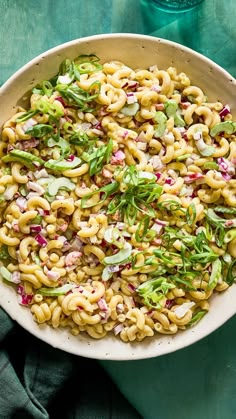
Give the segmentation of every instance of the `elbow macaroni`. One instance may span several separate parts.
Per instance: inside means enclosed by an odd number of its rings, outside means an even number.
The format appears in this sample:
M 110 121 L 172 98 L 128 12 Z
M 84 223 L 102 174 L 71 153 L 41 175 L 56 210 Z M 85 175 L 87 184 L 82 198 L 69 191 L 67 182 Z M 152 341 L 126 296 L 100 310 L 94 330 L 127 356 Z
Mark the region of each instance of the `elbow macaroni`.
M 73 335 L 85 333 L 98 340 L 113 332 L 124 342 L 141 341 L 156 334 L 173 334 L 194 324 L 200 314 L 210 310 L 210 298 L 215 291 L 224 292 L 230 285 L 221 277 L 213 285 L 211 261 L 196 260 L 189 287 L 188 262 L 186 258 L 185 276 L 176 281 L 186 247 L 185 237 L 195 237 L 203 231 L 211 237 L 208 251 L 217 259 L 226 257 L 233 262 L 236 256 L 236 242 L 234 231 L 226 233 L 226 241 L 214 236 L 208 224 L 207 211 L 226 207 L 225 228 L 230 228 L 230 214 L 236 205 L 236 143 L 235 134 L 223 130 L 214 136 L 211 131 L 218 123 L 232 121 L 231 113 L 222 117 L 223 104 L 219 102 L 208 102 L 201 88 L 193 84 L 187 75 L 173 67 L 163 70 L 155 66 L 145 69 L 133 69 L 119 61 L 111 61 L 97 67 L 96 55 L 91 62 L 81 64 L 85 72 L 68 84 L 87 98 L 82 108 L 74 99 L 56 91 L 50 94 L 44 92 L 31 94 L 31 105 L 34 115 L 22 121 L 26 113 L 22 108 L 3 125 L 0 142 L 0 253 L 6 251 L 6 266 L 11 276 L 16 275 L 20 284 L 17 289 L 23 304 L 28 305 L 35 321 L 40 324 L 45 323 L 56 329 L 67 326 Z M 125 169 L 133 165 L 141 178 L 150 179 L 160 186 L 162 192 L 154 199 L 142 197 L 138 192 L 139 178 L 135 179 L 133 196 L 127 185 L 132 184 L 132 175 L 124 180 Z M 39 124 L 50 125 L 49 109 L 58 122 L 48 129 L 59 136 L 56 141 L 48 134 L 37 137 L 29 133 Z M 119 199 L 115 203 L 117 210 L 112 212 L 109 207 L 117 191 L 106 195 L 107 188 L 115 182 L 119 182 Z M 68 160 L 64 168 L 48 168 L 43 163 L 49 160 Z M 19 154 L 18 158 L 3 159 L 7 152 L 10 157 L 12 149 L 30 153 L 30 161 L 26 164 L 27 154 Z M 121 208 L 124 196 L 132 219 L 132 223 L 128 223 Z M 113 150 L 105 156 L 101 153 L 110 138 Z M 166 268 L 163 275 L 159 269 L 164 259 Z M 68 154 L 61 156 L 65 143 L 69 149 Z M 74 154 L 80 161 L 79 165 L 67 164 L 74 161 Z M 165 284 L 159 289 L 157 284 L 160 277 Z M 174 104 L 175 111 L 168 113 L 168 107 Z M 142 193 L 153 183 L 147 181 Z M 175 231 L 181 232 L 183 236 L 173 237 Z M 139 292 L 149 286 L 147 294 Z M 170 280 L 168 269 L 172 269 Z M 37 158 L 43 158 L 39 164 Z

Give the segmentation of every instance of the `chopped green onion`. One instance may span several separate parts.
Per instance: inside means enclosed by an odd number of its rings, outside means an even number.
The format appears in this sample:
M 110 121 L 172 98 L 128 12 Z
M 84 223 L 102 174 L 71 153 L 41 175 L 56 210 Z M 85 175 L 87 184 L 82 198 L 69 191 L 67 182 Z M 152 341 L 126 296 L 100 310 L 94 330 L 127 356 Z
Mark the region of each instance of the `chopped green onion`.
M 8 250 L 8 246 L 4 244 L 2 244 L 0 248 L 0 260 L 3 261 L 8 260 L 10 257 Z
M 31 118 L 36 115 L 36 114 L 40 112 L 37 110 L 30 110 L 24 113 L 16 119 L 17 124 L 19 122 L 23 122 Z
M 67 293 L 77 286 L 74 284 L 66 284 L 62 286 L 55 288 L 41 288 L 37 290 L 37 294 L 38 293 L 44 296 L 58 296 L 63 295 Z
M 89 208 L 100 204 L 105 201 L 108 197 L 117 191 L 119 187 L 119 183 L 117 182 L 113 182 L 100 188 L 90 193 L 85 195 L 81 200 L 81 208 Z M 102 193 L 102 197 L 100 201 L 92 204 L 88 202 L 91 197 L 95 194 L 100 194 L 98 193 Z
M 76 132 L 72 135 L 71 135 L 69 139 L 70 143 L 79 146 L 87 146 L 91 140 L 89 138 L 85 132 Z
M 43 124 L 38 124 L 29 128 L 25 131 L 25 134 L 29 134 L 34 137 L 36 138 L 40 138 L 52 132 L 53 128 L 51 125 Z
M 40 158 L 36 156 L 35 155 L 25 151 L 15 149 L 10 151 L 7 155 L 2 158 L 2 161 L 5 163 L 17 161 L 21 163 L 25 166 L 31 169 L 35 169 L 38 165 L 42 166 L 45 162 Z
M 111 139 L 110 138 L 107 145 L 104 145 L 99 148 L 94 149 L 90 151 L 84 152 L 81 156 L 82 160 L 83 160 L 89 163 L 89 175 L 92 176 L 96 174 L 100 173 L 104 165 L 109 163 L 112 153 L 113 143 Z
M 149 216 L 145 216 L 139 223 L 137 229 L 135 233 L 135 240 L 138 242 L 148 242 L 152 240 L 156 236 L 156 232 L 153 230 L 149 229 L 150 219 L 150 217 Z
M 215 212 L 218 212 L 228 214 L 236 215 L 236 208 L 232 208 L 220 206 L 216 206 L 214 209 Z
M 192 225 L 194 222 L 196 218 L 196 207 L 192 202 L 187 209 L 186 214 L 187 221 L 188 225 Z
M 210 277 L 208 284 L 208 289 L 214 289 L 217 285 L 222 276 L 222 264 L 220 260 L 221 259 L 217 259 L 212 262 L 212 269 Z
M 233 229 L 232 229 L 226 232 L 224 236 L 223 242 L 226 244 L 235 239 L 236 237 L 236 228 L 235 228 Z
M 176 287 L 173 283 L 166 281 L 168 280 L 164 277 L 159 277 L 147 281 L 141 284 L 136 290 L 136 291 L 139 295 L 144 300 L 144 304 L 150 307 L 156 308 L 160 309 L 162 307 L 161 302 L 163 298 L 168 292 L 170 290 Z
M 235 270 L 236 260 L 235 258 L 230 264 L 227 272 L 226 278 L 225 280 L 227 284 L 231 286 L 234 282 L 236 278 L 236 273 L 234 273 Z
M 203 311 L 200 311 L 196 314 L 194 315 L 190 321 L 186 326 L 189 327 L 191 327 L 195 325 L 204 317 L 207 312 L 206 310 L 201 310 Z
M 35 105 L 38 111 L 44 114 L 48 114 L 54 118 L 57 119 L 58 119 L 65 114 L 64 113 L 60 106 L 55 103 L 51 103 L 47 101 L 44 99 L 40 99 L 35 102 Z

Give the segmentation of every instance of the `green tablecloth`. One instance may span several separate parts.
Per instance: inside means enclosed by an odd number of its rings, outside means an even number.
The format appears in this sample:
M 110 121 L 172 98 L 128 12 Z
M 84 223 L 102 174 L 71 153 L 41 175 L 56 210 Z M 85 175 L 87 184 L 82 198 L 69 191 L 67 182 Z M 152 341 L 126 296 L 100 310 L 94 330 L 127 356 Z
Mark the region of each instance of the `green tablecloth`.
M 235 343 L 236 318 L 232 319 L 217 331 L 197 344 L 176 353 L 150 360 L 127 362 L 98 362 L 73 356 L 54 349 L 32 337 L 18 326 L 0 309 L 0 419 L 17 418 L 88 418 L 92 419 L 105 418 L 138 418 L 140 414 L 145 419 L 199 419 L 234 419 L 236 415 L 236 364 Z M 39 1 L 21 0 L 0 0 L 0 84 L 25 63 L 40 53 L 56 45 L 73 39 L 98 33 L 125 32 L 141 33 L 170 39 L 188 46 L 208 56 L 236 76 L 236 0 L 206 0 L 197 8 L 187 13 L 177 15 L 160 12 L 153 6 L 145 7 L 144 1 L 134 0 L 43 0 Z M 128 404 L 118 391 L 118 388 L 137 410 L 139 414 Z

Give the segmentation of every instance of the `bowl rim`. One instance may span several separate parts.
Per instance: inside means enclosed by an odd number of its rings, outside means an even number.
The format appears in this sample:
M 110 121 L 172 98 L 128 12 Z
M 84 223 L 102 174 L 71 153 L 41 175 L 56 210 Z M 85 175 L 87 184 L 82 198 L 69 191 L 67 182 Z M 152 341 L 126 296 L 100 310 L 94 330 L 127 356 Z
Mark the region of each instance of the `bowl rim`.
M 16 311 L 6 300 L 11 297 L 9 293 L 5 302 L 0 294 L 0 305 L 9 315 L 13 319 L 22 327 L 36 337 L 55 348 L 65 351 L 74 355 L 101 360 L 110 360 L 119 361 L 147 359 L 168 354 L 184 348 L 193 344 L 204 338 L 219 328 L 233 316 L 236 314 L 236 308 L 232 306 L 227 308 L 227 316 L 225 312 L 214 324 L 208 324 L 200 334 L 196 336 L 195 333 L 189 334 L 187 339 L 179 340 L 176 344 L 162 347 L 157 345 L 151 350 L 143 350 L 142 354 L 138 353 L 134 353 L 130 356 L 124 353 L 106 354 L 101 351 L 97 354 L 96 350 L 90 350 L 91 347 L 87 346 L 80 347 L 79 342 L 77 347 L 78 351 L 75 350 L 75 345 L 71 349 L 67 342 L 60 341 L 55 344 L 54 338 L 54 334 L 44 334 L 44 330 L 36 326 L 36 322 L 30 322 L 30 324 L 21 323 L 17 311 L 21 312 L 22 307 L 18 306 Z M 2 93 L 7 90 L 11 83 L 41 59 L 49 56 L 75 45 L 92 41 L 121 38 L 139 40 L 148 40 L 178 48 L 204 61 L 215 68 L 225 77 L 229 79 L 236 87 L 236 80 L 231 74 L 211 59 L 196 51 L 179 43 L 162 38 L 146 35 L 131 33 L 111 33 L 107 34 L 100 34 L 77 38 L 60 44 L 41 53 L 23 65 L 13 74 L 8 78 L 0 88 L 0 98 Z M 0 279 L 0 285 L 4 285 Z M 179 334 L 185 333 L 179 330 Z M 135 347 L 133 351 L 135 352 Z
M 30 67 L 46 56 L 49 56 L 66 48 L 83 42 L 95 40 L 99 40 L 117 38 L 128 38 L 133 39 L 148 40 L 160 43 L 179 48 L 183 51 L 185 51 L 195 56 L 209 64 L 212 64 L 220 72 L 231 79 L 236 85 L 236 79 L 226 70 L 217 63 L 210 58 L 195 50 L 180 43 L 170 40 L 164 38 L 147 35 L 132 33 L 122 33 L 118 32 L 116 33 L 100 34 L 77 38 L 58 45 L 48 49 L 45 51 L 39 54 L 27 62 L 12 74 L 0 87 L 0 94 L 5 90 L 12 81 L 22 74 Z

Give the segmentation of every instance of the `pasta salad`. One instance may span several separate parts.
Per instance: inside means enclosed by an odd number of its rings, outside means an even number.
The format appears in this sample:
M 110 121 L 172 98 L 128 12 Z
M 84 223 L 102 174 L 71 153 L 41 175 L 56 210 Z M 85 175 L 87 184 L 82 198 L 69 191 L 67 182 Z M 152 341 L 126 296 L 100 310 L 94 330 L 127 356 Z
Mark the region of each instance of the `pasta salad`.
M 236 124 L 233 120 L 229 104 L 210 102 L 201 88 L 193 84 L 187 75 L 173 67 L 163 70 L 154 65 L 147 69 L 134 69 L 119 61 L 102 62 L 92 53 L 63 61 L 56 76 L 49 80 L 45 80 L 33 88 L 28 109 L 21 108 L 3 125 L 0 142 L 0 272 L 4 282 L 15 288 L 20 304 L 27 306 L 37 323 L 45 323 L 54 328 L 68 327 L 73 336 L 83 332 L 96 339 L 111 333 L 125 342 L 137 341 L 160 334 L 172 334 L 195 325 L 209 311 L 211 295 L 227 290 L 235 281 L 236 233 Z

